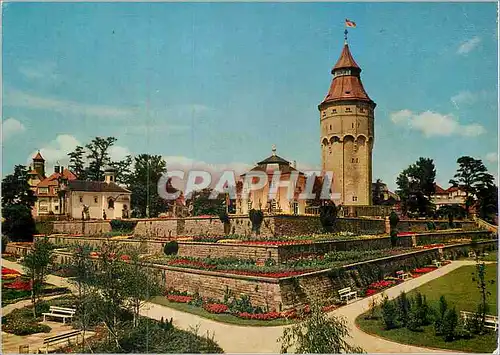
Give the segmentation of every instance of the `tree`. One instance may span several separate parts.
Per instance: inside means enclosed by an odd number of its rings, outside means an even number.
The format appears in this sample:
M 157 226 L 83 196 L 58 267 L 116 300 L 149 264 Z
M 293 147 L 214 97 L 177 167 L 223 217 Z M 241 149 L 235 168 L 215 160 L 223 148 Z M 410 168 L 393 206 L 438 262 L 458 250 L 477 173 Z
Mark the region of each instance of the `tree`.
M 16 165 L 14 168 L 14 173 L 6 176 L 2 181 L 2 206 L 5 207 L 11 205 L 19 205 L 24 206 L 30 209 L 35 205 L 36 198 L 28 183 L 28 172 L 25 166 L 21 165 Z
M 262 211 L 253 209 L 249 211 L 249 218 L 252 224 L 252 231 L 256 233 L 256 235 L 260 235 L 260 228 L 262 223 L 264 219 L 264 215 Z
M 377 179 L 374 185 L 372 200 L 373 205 L 379 205 L 383 204 L 384 200 L 384 196 L 383 191 L 384 184 L 381 179 Z
M 37 239 L 34 243 L 32 248 L 28 254 L 24 257 L 23 266 L 27 275 L 30 279 L 31 285 L 31 300 L 33 307 L 33 315 L 36 319 L 36 306 L 43 292 L 44 284 L 47 276 L 49 264 L 50 266 L 53 261 L 53 244 L 49 242 L 48 238 L 41 239 Z
M 69 153 L 68 152 L 69 160 L 69 168 L 76 176 L 79 180 L 86 180 L 86 173 L 84 157 L 85 153 L 84 147 L 80 146 L 77 146 L 73 152 Z
M 484 332 L 486 318 L 486 314 L 489 310 L 489 306 L 487 300 L 491 293 L 487 289 L 488 284 L 494 285 L 494 280 L 486 280 L 486 274 L 485 263 L 478 260 L 480 259 L 476 259 L 476 271 L 472 275 L 472 281 L 476 283 L 478 288 L 480 292 L 480 302 L 478 306 L 479 329 L 476 330 L 481 334 L 485 333 Z
M 387 296 L 384 296 L 381 305 L 382 310 L 382 314 L 385 326 L 385 329 L 388 330 L 395 328 L 397 326 L 396 322 L 397 318 L 397 310 L 395 305 L 394 302 L 389 300 Z
M 135 216 L 140 217 L 154 217 L 168 210 L 169 204 L 158 195 L 158 183 L 162 175 L 167 172 L 165 160 L 159 155 L 141 154 L 135 157 L 134 170 L 130 179 L 130 189 L 132 193 L 131 200 Z
M 455 335 L 455 330 L 458 324 L 458 315 L 454 306 L 452 309 L 448 309 L 445 313 L 443 320 L 442 329 L 442 334 L 445 341 L 450 341 L 454 339 Z
M 397 244 L 398 231 L 396 227 L 399 222 L 399 217 L 396 213 L 395 211 L 391 211 L 389 218 L 390 228 L 390 238 L 392 247 L 395 247 Z
M 210 188 L 205 188 L 204 190 L 198 191 L 193 192 L 191 199 L 193 202 L 193 216 L 202 215 L 213 215 L 218 216 L 224 211 L 225 213 L 225 200 L 223 194 L 219 194 L 216 199 L 211 199 L 210 196 L 213 190 Z
M 116 169 L 116 173 L 115 180 L 119 183 L 124 184 L 128 186 L 132 183 L 132 177 L 133 175 L 131 171 L 132 162 L 133 160 L 131 155 L 127 155 L 123 160 L 112 162 L 109 165 L 115 169 Z
M 125 273 L 126 287 L 129 307 L 131 308 L 134 317 L 133 322 L 134 327 L 137 327 L 139 321 L 140 311 L 146 303 L 151 300 L 151 298 L 162 293 L 158 281 L 160 279 L 157 268 L 148 268 L 140 259 L 140 253 L 138 248 L 129 248 L 127 252 L 130 259 L 126 266 Z
M 477 204 L 479 217 L 486 220 L 490 222 L 494 222 L 494 218 L 498 213 L 498 188 L 493 181 L 493 177 L 489 174 L 487 174 L 482 181 L 478 184 L 476 196 L 477 196 Z
M 443 325 L 446 312 L 448 309 L 448 305 L 444 295 L 441 295 L 440 299 L 439 300 L 438 312 L 435 321 L 435 331 L 436 335 L 439 335 L 443 333 Z
M 125 328 L 124 309 L 128 297 L 125 264 L 121 259 L 122 252 L 117 243 L 106 243 L 101 245 L 100 256 L 96 262 L 95 281 L 94 285 L 100 291 L 96 293 L 95 311 L 108 330 L 108 341 L 114 343 L 117 350 L 121 349 L 119 341 L 122 332 Z
M 34 233 L 36 235 L 36 225 L 31 212 L 30 208 L 23 205 L 14 204 L 12 205 L 3 206 L 3 216 L 4 220 L 2 222 L 2 233 L 9 237 L 13 241 L 32 241 Z
M 95 300 L 95 295 L 93 286 L 94 280 L 94 269 L 93 262 L 90 256 L 92 249 L 91 245 L 84 243 L 86 244 L 79 245 L 75 248 L 69 265 L 67 265 L 73 278 L 69 281 L 77 286 L 77 312 L 78 318 L 83 334 L 82 346 L 85 350 L 85 334 L 90 325 L 91 320 L 94 314 L 93 309 L 93 300 Z
M 463 156 L 458 158 L 457 162 L 459 166 L 454 178 L 449 181 L 453 186 L 458 187 L 465 192 L 465 204 L 468 215 L 470 212 L 470 207 L 474 204 L 475 198 L 478 194 L 480 186 L 490 185 L 494 178 L 488 173 L 486 168 L 480 159 L 475 159 L 469 156 Z
M 436 170 L 432 159 L 421 157 L 416 163 L 411 165 L 400 174 L 397 179 L 398 190 L 395 192 L 400 196 L 404 213 L 411 212 L 417 212 L 421 215 L 431 215 L 431 207 L 430 200 L 435 191 L 435 182 Z
M 349 335 L 349 331 L 345 319 L 326 314 L 322 311 L 321 306 L 314 303 L 311 307 L 311 313 L 303 322 L 297 323 L 290 327 L 284 329 L 283 334 L 278 340 L 281 344 L 281 353 L 287 353 L 291 348 L 295 350 L 295 353 L 360 353 L 364 352 L 362 348 L 355 346 L 349 344 L 346 340 Z
M 95 181 L 104 181 L 104 170 L 105 166 L 111 162 L 109 155 L 109 149 L 113 146 L 117 139 L 114 137 L 108 137 L 104 138 L 100 137 L 96 137 L 90 143 L 85 146 L 89 152 L 87 157 L 89 164 L 86 174 L 88 180 Z
M 337 215 L 337 209 L 335 205 L 332 201 L 329 201 L 328 203 L 320 207 L 319 212 L 320 212 L 320 216 L 319 216 L 322 226 L 326 232 L 333 232 L 336 219 Z
M 409 313 L 410 315 L 411 309 L 410 301 L 408 298 L 405 292 L 403 291 L 398 297 L 396 301 L 397 303 L 397 307 L 398 319 L 404 327 L 406 327 L 408 323 Z

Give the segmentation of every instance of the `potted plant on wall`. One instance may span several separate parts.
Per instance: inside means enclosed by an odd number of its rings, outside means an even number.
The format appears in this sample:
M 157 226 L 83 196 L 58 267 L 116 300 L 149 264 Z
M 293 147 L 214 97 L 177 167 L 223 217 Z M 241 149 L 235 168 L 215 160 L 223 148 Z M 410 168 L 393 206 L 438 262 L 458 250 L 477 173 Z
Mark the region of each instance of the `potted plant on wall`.
M 260 228 L 262 223 L 264 219 L 264 215 L 262 211 L 253 209 L 249 211 L 249 218 L 252 224 L 252 232 L 256 232 L 256 235 L 260 235 Z

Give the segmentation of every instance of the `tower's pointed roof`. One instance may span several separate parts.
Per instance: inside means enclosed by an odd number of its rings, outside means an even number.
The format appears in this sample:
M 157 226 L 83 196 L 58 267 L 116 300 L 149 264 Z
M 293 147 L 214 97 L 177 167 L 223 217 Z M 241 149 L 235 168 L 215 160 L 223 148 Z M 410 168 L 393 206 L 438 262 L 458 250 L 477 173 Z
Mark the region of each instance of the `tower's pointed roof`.
M 37 154 L 33 157 L 33 160 L 36 161 L 45 161 L 45 160 L 41 155 L 40 151 L 38 150 Z
M 347 43 L 345 43 L 343 49 L 339 58 L 332 70 L 332 74 L 334 70 L 344 68 L 355 68 L 360 70 L 360 68 L 356 62 L 355 61 L 349 49 L 349 47 Z
M 347 42 L 345 42 L 340 56 L 331 72 L 334 75 L 328 92 L 320 106 L 326 103 L 330 102 L 350 100 L 355 100 L 367 102 L 376 105 L 370 98 L 364 88 L 360 78 L 361 69 L 354 59 L 351 53 Z

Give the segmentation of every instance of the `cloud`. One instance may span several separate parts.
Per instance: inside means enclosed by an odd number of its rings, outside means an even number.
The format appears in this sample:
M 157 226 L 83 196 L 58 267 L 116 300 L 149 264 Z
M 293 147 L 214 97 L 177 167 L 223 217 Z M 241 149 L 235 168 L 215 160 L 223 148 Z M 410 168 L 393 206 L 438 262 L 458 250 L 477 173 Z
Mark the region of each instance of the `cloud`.
M 48 62 L 42 63 L 36 62 L 34 63 L 25 63 L 18 68 L 19 72 L 26 78 L 30 80 L 46 80 L 55 81 L 60 79 L 60 74 L 56 72 L 57 68 L 55 62 Z
M 62 166 L 67 167 L 69 166 L 69 160 L 68 153 L 74 151 L 77 146 L 83 146 L 84 144 L 72 135 L 64 134 L 58 136 L 52 141 L 51 141 L 40 148 L 40 153 L 45 160 L 46 168 L 46 172 L 48 173 L 52 172 L 52 167 L 57 163 Z M 112 161 L 122 160 L 126 155 L 133 155 L 127 147 L 115 145 L 109 149 L 109 154 Z M 36 154 L 38 150 L 34 150 L 27 159 L 28 164 L 32 164 L 32 159 Z
M 4 141 L 10 138 L 15 135 L 23 132 L 26 130 L 24 125 L 19 121 L 13 118 L 9 118 L 7 119 L 2 121 L 1 125 L 2 139 Z
M 460 105 L 471 105 L 481 100 L 489 100 L 493 98 L 492 93 L 485 90 L 477 92 L 466 91 L 462 91 L 455 95 L 449 99 L 458 110 Z
M 485 157 L 485 160 L 491 163 L 497 163 L 498 161 L 498 156 L 497 152 L 489 152 L 491 153 L 487 153 Z
M 67 154 L 73 151 L 78 145 L 82 145 L 80 141 L 71 135 L 63 134 L 57 136 L 54 140 L 48 143 L 40 148 L 40 152 L 42 156 L 45 160 L 46 168 L 46 172 L 50 173 L 49 167 L 53 166 L 57 162 L 66 167 L 69 165 L 69 158 Z M 27 159 L 28 164 L 32 164 L 32 159 L 38 151 L 34 150 Z
M 102 105 L 85 104 L 73 101 L 38 96 L 15 90 L 5 90 L 4 104 L 8 106 L 21 107 L 33 109 L 54 111 L 64 114 L 77 115 L 118 118 L 125 118 L 130 117 L 135 113 L 134 109 Z
M 476 36 L 472 38 L 461 43 L 457 50 L 457 54 L 463 55 L 468 53 L 475 49 L 480 43 L 481 42 L 481 38 Z
M 196 160 L 183 156 L 164 156 L 163 158 L 166 163 L 168 171 L 179 170 L 183 171 L 185 174 L 185 178 L 187 178 L 187 173 L 192 170 L 197 170 L 209 172 L 212 178 L 211 185 L 213 188 L 224 171 L 233 171 L 235 175 L 235 179 L 237 180 L 239 175 L 247 171 L 253 167 L 251 164 L 240 162 L 232 162 L 223 164 L 217 163 L 209 163 L 204 161 Z M 184 191 L 184 186 L 185 180 L 181 182 L 180 179 L 173 179 L 172 182 L 173 186 Z
M 486 131 L 484 127 L 478 124 L 461 125 L 457 119 L 451 114 L 444 115 L 430 111 L 426 111 L 421 113 L 414 113 L 409 110 L 402 110 L 390 114 L 391 120 L 396 124 L 402 124 L 406 123 L 412 129 L 422 132 L 426 137 L 437 136 L 444 136 L 459 135 L 469 137 L 474 137 L 485 133 Z

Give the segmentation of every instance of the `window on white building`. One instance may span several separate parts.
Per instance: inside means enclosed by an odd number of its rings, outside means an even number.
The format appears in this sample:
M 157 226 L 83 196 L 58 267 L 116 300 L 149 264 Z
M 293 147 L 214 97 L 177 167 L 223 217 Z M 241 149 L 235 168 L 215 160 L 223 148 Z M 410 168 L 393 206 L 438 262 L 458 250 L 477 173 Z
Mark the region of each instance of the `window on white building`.
M 82 203 L 83 203 L 83 198 L 81 195 L 79 198 L 79 202 Z
M 357 201 L 357 196 L 353 196 L 352 200 L 353 198 L 353 201 Z
M 98 197 L 95 197 L 94 195 L 94 203 L 98 203 Z

